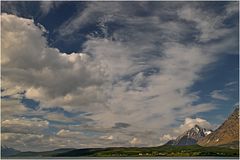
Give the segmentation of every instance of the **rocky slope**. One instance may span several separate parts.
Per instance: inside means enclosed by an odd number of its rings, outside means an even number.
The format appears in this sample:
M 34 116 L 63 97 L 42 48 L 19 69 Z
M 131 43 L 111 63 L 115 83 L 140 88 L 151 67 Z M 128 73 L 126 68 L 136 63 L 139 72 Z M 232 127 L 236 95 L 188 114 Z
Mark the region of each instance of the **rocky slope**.
M 201 145 L 202 146 L 223 146 L 233 148 L 239 148 L 239 108 L 236 108 L 234 111 L 224 123 L 217 129 L 212 133 L 205 137 L 199 140 L 197 144 Z

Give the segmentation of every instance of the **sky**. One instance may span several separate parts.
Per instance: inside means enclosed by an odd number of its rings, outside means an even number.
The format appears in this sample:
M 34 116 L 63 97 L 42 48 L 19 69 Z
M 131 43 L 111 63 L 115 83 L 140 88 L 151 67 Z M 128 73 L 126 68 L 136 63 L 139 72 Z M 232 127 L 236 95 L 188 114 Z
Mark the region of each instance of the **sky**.
M 37 2 L 2 2 L 1 7 L 1 130 L 1 144 L 23 151 L 42 151 L 60 148 L 79 148 L 131 146 L 160 146 L 197 124 L 208 129 L 215 129 L 228 117 L 239 102 L 239 48 L 239 17 L 238 2 L 146 2 L 142 1 L 134 2 Z

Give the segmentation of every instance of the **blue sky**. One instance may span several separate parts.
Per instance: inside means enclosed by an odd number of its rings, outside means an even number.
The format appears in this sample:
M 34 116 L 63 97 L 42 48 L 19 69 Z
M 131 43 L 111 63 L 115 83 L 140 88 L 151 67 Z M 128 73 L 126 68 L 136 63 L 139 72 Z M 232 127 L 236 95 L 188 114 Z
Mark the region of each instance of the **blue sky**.
M 195 124 L 214 129 L 224 121 L 233 110 L 239 99 L 239 57 L 238 53 L 239 39 L 238 2 L 148 2 L 141 1 L 137 2 L 2 2 L 2 55 L 1 59 L 2 75 L 1 98 L 2 102 L 2 144 L 22 150 L 47 150 L 55 148 L 73 147 L 77 148 L 94 147 L 127 146 L 155 146 L 160 145 L 189 129 Z

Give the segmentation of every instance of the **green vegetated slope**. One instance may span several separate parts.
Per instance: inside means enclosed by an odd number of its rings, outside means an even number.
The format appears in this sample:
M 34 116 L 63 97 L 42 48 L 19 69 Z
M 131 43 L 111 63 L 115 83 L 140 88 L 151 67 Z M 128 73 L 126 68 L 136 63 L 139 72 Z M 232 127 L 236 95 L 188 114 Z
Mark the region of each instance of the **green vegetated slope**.
M 165 156 L 169 157 L 194 156 L 219 156 L 236 157 L 240 154 L 239 153 L 238 149 L 232 149 L 220 147 L 202 147 L 197 145 L 193 145 L 191 146 L 166 146 L 156 147 L 138 148 L 134 147 L 126 148 L 117 148 L 95 149 L 88 149 L 82 150 L 80 149 L 58 154 L 58 155 L 55 156 L 62 157 L 76 157 L 80 156 L 99 157 L 148 157 Z

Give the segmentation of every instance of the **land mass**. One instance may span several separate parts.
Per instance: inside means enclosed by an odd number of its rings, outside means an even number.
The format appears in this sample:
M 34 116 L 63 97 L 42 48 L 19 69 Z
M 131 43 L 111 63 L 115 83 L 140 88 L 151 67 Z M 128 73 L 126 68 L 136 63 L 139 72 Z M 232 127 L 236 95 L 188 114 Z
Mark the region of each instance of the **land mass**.
M 181 157 L 194 156 L 198 156 L 203 157 L 201 156 L 228 157 L 238 157 L 239 155 L 239 150 L 237 149 L 233 149 L 222 147 L 203 147 L 198 145 L 182 146 L 177 146 L 163 145 L 165 146 L 153 147 L 125 147 L 103 148 L 99 148 L 77 149 L 60 149 L 52 151 L 42 152 L 22 152 L 18 154 L 14 155 L 14 157 L 82 157 L 80 156 L 87 157 L 162 157 L 160 156 L 167 157 Z

